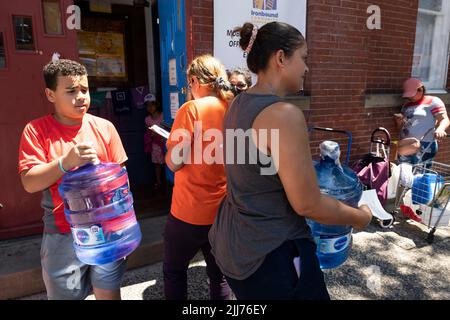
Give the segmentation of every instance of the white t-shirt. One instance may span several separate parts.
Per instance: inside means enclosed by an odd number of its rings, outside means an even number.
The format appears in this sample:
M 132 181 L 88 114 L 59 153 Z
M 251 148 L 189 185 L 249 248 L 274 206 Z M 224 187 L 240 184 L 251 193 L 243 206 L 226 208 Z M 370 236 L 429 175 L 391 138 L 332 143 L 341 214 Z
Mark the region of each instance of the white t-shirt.
M 434 128 L 436 123 L 436 116 L 442 114 L 446 114 L 446 110 L 444 102 L 440 98 L 432 96 L 424 96 L 422 99 L 416 102 L 411 102 L 407 103 L 402 107 L 401 112 L 406 117 L 406 124 L 401 128 L 400 137 L 403 138 L 414 137 L 420 140 L 423 138 L 423 142 L 430 142 L 434 140 L 433 129 L 424 137 L 424 136 L 430 128 Z

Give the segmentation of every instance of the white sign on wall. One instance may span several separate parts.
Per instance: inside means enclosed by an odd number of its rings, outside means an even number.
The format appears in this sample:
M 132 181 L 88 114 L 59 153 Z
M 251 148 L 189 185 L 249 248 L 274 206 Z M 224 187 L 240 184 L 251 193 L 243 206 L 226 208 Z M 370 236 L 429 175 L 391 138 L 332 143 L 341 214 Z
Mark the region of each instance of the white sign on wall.
M 172 86 L 176 86 L 177 84 L 177 74 L 176 63 L 176 59 L 170 59 L 169 62 L 169 85 Z
M 174 119 L 178 110 L 180 107 L 179 99 L 179 95 L 178 92 L 171 92 L 170 95 L 170 102 L 171 118 Z
M 306 37 L 306 0 L 214 0 L 214 56 L 224 64 L 227 69 L 231 69 L 237 67 L 247 67 L 246 60 L 243 50 L 239 46 L 239 34 L 233 34 L 234 29 L 241 26 L 246 22 L 251 22 L 259 28 L 268 22 L 277 21 L 287 23 L 295 27 Z

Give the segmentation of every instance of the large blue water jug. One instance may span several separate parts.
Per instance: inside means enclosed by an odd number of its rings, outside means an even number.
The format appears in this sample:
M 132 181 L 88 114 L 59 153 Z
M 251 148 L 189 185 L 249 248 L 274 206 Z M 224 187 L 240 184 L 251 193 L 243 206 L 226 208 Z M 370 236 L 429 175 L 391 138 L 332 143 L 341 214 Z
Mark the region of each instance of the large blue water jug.
M 355 172 L 345 165 L 341 165 L 339 161 L 340 151 L 339 146 L 336 142 L 330 141 L 325 141 L 320 144 L 321 158 L 320 162 L 314 162 L 317 178 L 321 192 L 337 199 L 353 207 L 357 207 L 362 194 L 363 187 Z M 311 228 L 312 234 L 317 246 L 317 254 L 321 269 L 327 269 L 334 268 L 344 263 L 348 257 L 351 248 L 352 238 L 352 226 L 330 225 L 321 224 L 307 218 L 307 223 Z
M 115 163 L 101 163 L 96 165 L 88 164 L 65 174 L 59 187 L 59 192 L 63 200 L 66 219 L 70 225 L 74 241 L 73 244 L 77 257 L 83 262 L 90 265 L 100 265 L 120 260 L 135 250 L 141 241 L 141 231 L 134 212 L 132 194 L 129 188 L 128 177 L 126 169 Z
M 422 174 L 417 174 L 414 178 L 412 188 L 412 200 L 413 204 L 427 204 L 433 200 L 438 193 L 445 182 L 443 177 L 437 174 L 433 173 L 424 173 Z

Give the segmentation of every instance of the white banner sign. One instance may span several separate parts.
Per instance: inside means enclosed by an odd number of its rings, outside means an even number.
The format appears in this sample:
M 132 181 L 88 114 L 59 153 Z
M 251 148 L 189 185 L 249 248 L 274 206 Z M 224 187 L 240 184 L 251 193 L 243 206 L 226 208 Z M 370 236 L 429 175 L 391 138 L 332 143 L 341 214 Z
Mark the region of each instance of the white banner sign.
M 247 67 L 246 61 L 243 50 L 239 46 L 239 34 L 233 34 L 234 29 L 241 26 L 246 22 L 250 22 L 260 27 L 269 22 L 276 21 L 287 23 L 295 27 L 306 37 L 306 0 L 214 0 L 214 56 L 224 64 L 227 69 L 232 69 L 236 67 Z

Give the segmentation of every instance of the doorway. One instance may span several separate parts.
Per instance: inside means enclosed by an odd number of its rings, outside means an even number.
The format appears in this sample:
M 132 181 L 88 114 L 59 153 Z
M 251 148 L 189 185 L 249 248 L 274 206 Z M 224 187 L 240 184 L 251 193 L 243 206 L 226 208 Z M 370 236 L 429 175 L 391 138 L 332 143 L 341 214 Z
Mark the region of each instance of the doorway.
M 91 1 L 82 0 L 74 2 L 81 8 L 81 30 L 77 32 L 80 61 L 88 67 L 90 88 L 92 99 L 90 113 L 109 120 L 116 126 L 128 156 L 127 167 L 131 190 L 133 194 L 135 211 L 138 218 L 156 216 L 168 213 L 171 199 L 170 191 L 164 187 L 154 190 L 155 172 L 153 164 L 144 152 L 144 134 L 147 129 L 144 120 L 147 114 L 143 99 L 147 93 L 153 93 L 161 102 L 161 82 L 159 36 L 157 2 L 122 0 L 102 1 L 101 6 L 93 6 Z

